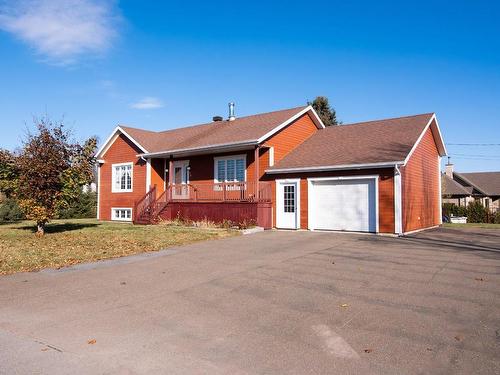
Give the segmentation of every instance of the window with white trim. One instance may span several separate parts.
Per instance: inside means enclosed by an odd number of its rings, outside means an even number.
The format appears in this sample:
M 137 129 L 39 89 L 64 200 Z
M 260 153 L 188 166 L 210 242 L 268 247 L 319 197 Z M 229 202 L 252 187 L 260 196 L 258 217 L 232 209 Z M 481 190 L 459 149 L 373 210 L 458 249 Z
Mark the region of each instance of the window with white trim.
M 111 217 L 112 220 L 121 221 L 132 221 L 132 209 L 130 208 L 112 208 Z
M 244 182 L 246 175 L 245 171 L 246 165 L 246 155 L 237 155 L 239 156 L 220 157 L 214 158 L 215 167 L 214 170 L 214 178 L 215 182 L 221 183 L 226 182 Z
M 123 163 L 121 164 L 112 164 L 112 192 L 132 192 L 133 163 Z

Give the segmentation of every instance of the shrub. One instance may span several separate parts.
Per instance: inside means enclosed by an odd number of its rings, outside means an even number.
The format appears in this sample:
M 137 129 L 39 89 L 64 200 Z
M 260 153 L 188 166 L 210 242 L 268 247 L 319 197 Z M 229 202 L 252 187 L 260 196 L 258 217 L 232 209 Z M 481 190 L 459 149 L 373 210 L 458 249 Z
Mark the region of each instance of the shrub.
M 471 223 L 487 223 L 488 221 L 488 213 L 486 208 L 478 201 L 473 201 L 475 202 L 470 202 L 468 206 L 467 207 L 467 221 Z
M 493 214 L 493 223 L 498 224 L 500 224 L 500 210 L 497 211 L 497 212 Z
M 442 207 L 443 215 L 445 215 L 449 217 L 452 216 L 467 216 L 467 208 L 463 206 L 457 206 L 456 204 L 452 203 L 443 203 Z
M 25 216 L 18 204 L 14 199 L 6 198 L 0 205 L 0 222 L 9 221 L 7 222 L 21 220 L 25 219 Z
M 82 218 L 96 218 L 97 198 L 96 193 L 92 192 L 81 192 L 77 198 L 69 204 L 66 208 L 59 210 L 57 217 L 61 219 Z

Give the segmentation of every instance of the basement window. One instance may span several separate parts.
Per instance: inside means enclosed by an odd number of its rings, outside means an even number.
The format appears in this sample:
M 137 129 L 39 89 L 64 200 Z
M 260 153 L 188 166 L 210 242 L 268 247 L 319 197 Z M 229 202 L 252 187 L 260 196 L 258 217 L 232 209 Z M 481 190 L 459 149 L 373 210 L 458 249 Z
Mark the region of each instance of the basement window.
M 112 212 L 111 219 L 117 221 L 132 221 L 132 209 L 130 208 L 112 208 Z

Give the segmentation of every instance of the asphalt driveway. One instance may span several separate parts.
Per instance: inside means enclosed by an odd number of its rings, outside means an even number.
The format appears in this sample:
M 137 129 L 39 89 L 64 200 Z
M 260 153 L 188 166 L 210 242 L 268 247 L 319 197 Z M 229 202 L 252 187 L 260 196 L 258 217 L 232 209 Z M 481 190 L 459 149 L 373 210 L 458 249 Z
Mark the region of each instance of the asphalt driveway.
M 500 231 L 476 229 L 437 229 L 406 238 L 311 232 L 269 232 L 196 244 L 156 253 L 64 269 L 0 277 L 0 373 L 4 374 L 167 374 L 204 373 L 208 374 L 347 373 L 378 374 L 500 374 Z

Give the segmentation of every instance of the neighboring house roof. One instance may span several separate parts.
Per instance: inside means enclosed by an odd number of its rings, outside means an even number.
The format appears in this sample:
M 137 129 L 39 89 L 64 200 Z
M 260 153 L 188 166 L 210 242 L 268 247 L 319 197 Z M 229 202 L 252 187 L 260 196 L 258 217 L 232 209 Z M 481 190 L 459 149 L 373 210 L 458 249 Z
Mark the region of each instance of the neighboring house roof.
M 473 188 L 470 186 L 464 186 L 459 183 L 445 174 L 442 174 L 442 195 L 453 196 L 467 196 L 472 194 Z
M 305 113 L 309 113 L 318 128 L 324 127 L 319 117 L 311 106 L 302 106 L 294 108 L 271 112 L 237 118 L 233 121 L 226 120 L 158 132 L 144 130 L 121 125 L 115 129 L 114 133 L 119 132 L 123 133 L 141 146 L 145 156 L 155 154 L 166 154 L 220 147 L 228 145 L 248 145 L 260 143 L 277 131 Z M 111 141 L 111 136 L 96 155 L 100 156 L 107 143 Z
M 328 127 L 315 133 L 274 166 L 266 170 L 271 173 L 278 173 L 282 171 L 318 170 L 339 168 L 370 167 L 399 164 L 405 164 L 408 158 L 423 135 L 426 129 L 433 124 L 433 133 L 437 143 L 440 155 L 445 155 L 446 151 L 433 113 L 419 115 Z
M 469 184 L 477 190 L 485 195 L 490 196 L 500 196 L 500 172 L 485 172 L 463 173 L 456 173 L 455 171 L 454 176 L 461 178 L 465 182 Z

